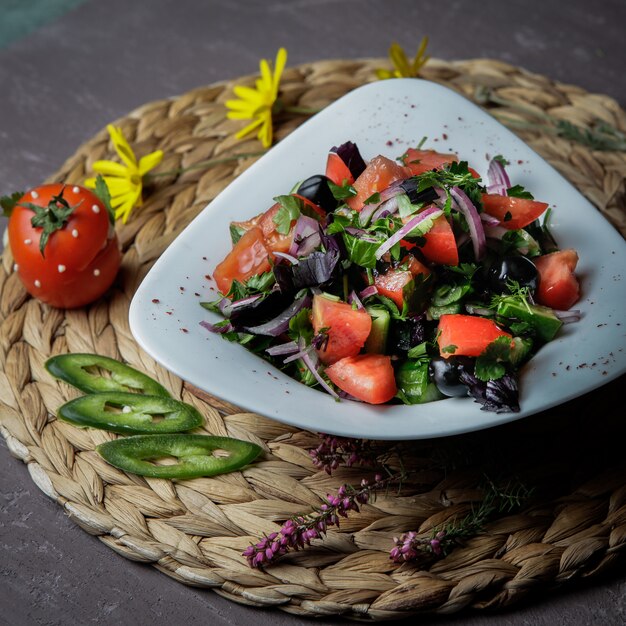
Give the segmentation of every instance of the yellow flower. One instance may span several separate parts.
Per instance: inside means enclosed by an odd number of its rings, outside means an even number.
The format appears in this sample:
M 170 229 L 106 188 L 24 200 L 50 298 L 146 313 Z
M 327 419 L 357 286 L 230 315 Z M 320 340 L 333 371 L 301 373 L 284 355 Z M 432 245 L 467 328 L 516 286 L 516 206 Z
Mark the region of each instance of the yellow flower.
M 272 143 L 273 128 L 272 123 L 272 112 L 277 100 L 280 81 L 287 59 L 287 52 L 284 48 L 280 48 L 277 54 L 272 75 L 269 61 L 263 58 L 260 62 L 260 78 L 256 80 L 256 88 L 241 86 L 235 86 L 234 93 L 240 98 L 226 101 L 226 106 L 229 110 L 226 116 L 231 119 L 249 119 L 253 121 L 237 133 L 236 138 L 241 138 L 258 129 L 257 137 L 265 148 L 269 148 Z
M 133 208 L 142 204 L 143 176 L 159 164 L 163 158 L 163 152 L 158 150 L 142 157 L 137 161 L 136 157 L 121 129 L 109 124 L 107 128 L 115 149 L 123 163 L 106 160 L 96 161 L 93 165 L 94 172 L 102 174 L 107 185 L 111 196 L 111 204 L 115 212 L 115 218 L 126 222 Z M 97 178 L 90 178 L 85 181 L 85 186 L 95 188 Z
M 425 54 L 428 43 L 428 37 L 424 36 L 422 39 L 418 50 L 412 62 L 409 64 L 406 54 L 400 45 L 396 43 L 392 44 L 389 50 L 389 57 L 393 64 L 394 70 L 377 69 L 376 74 L 379 79 L 410 77 L 418 77 L 421 69 L 431 57 Z

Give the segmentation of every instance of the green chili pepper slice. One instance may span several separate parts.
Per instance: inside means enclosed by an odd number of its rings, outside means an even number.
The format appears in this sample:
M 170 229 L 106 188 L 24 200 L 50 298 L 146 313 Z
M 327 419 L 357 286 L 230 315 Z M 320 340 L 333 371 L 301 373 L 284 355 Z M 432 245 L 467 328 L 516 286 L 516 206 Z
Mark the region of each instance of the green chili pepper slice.
M 245 441 L 226 437 L 180 434 L 175 435 L 140 435 L 119 439 L 101 444 L 96 448 L 99 454 L 110 464 L 124 471 L 148 477 L 171 479 L 186 479 L 212 476 L 237 470 L 254 460 L 262 450 L 259 445 Z M 178 463 L 169 465 L 158 465 L 150 461 L 176 456 Z
M 112 358 L 93 354 L 76 353 L 57 355 L 47 360 L 45 367 L 51 374 L 86 393 L 111 392 L 133 392 L 156 396 L 170 397 L 169 392 L 160 384 L 145 374 Z M 110 378 L 89 371 L 96 368 L 110 372 Z
M 145 396 L 133 393 L 113 392 L 106 392 L 83 396 L 70 401 L 58 409 L 58 417 L 77 426 L 103 429 L 120 434 L 176 433 L 196 428 L 203 423 L 203 416 L 192 406 L 168 397 L 152 396 Z

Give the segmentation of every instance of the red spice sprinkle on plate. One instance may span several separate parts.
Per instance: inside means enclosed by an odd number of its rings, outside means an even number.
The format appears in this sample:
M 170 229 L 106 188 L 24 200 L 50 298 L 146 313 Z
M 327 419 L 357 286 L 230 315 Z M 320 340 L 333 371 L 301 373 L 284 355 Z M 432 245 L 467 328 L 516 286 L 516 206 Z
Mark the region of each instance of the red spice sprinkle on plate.
M 153 298 L 152 301 L 152 303 L 156 304 L 160 303 L 160 300 L 157 298 Z

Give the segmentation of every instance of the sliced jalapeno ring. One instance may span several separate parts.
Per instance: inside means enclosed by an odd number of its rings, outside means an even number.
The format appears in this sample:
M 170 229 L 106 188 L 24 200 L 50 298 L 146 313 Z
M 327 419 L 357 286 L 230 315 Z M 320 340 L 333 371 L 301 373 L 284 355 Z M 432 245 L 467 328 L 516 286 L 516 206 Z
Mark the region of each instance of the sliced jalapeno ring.
M 143 393 L 149 395 L 170 397 L 169 392 L 160 384 L 145 374 L 133 368 L 114 359 L 100 355 L 76 353 L 58 355 L 48 359 L 45 365 L 47 369 L 51 374 L 86 393 L 109 392 L 129 392 Z M 105 377 L 98 373 L 93 373 L 89 370 L 95 367 L 110 373 L 110 377 Z
M 168 397 L 152 396 L 145 396 L 133 393 L 113 392 L 106 392 L 82 396 L 66 403 L 58 409 L 58 417 L 77 426 L 103 429 L 121 434 L 175 433 L 195 429 L 203 423 L 203 416 L 192 406 Z
M 150 477 L 172 479 L 186 479 L 211 476 L 235 471 L 246 465 L 256 458 L 261 451 L 260 447 L 254 443 L 226 437 L 179 434 L 177 435 L 140 435 L 123 438 L 101 444 L 96 448 L 98 452 L 108 463 L 127 472 Z M 174 457 L 179 461 L 169 465 L 157 465 L 153 461 Z

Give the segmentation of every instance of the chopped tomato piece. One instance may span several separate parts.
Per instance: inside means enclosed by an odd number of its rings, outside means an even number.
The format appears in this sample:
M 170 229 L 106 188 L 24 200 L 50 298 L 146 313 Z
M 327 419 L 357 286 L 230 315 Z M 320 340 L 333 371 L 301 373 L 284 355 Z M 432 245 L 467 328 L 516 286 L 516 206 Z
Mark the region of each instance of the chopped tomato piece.
M 439 320 L 437 341 L 440 349 L 440 354 L 444 359 L 454 355 L 458 355 L 475 357 L 480 355 L 491 342 L 501 336 L 512 336 L 501 329 L 491 319 L 461 314 L 443 314 Z
M 388 271 L 375 277 L 375 285 L 379 294 L 391 299 L 398 307 L 401 312 L 406 299 L 410 296 L 409 291 L 412 292 L 412 288 L 414 284 L 412 272 L 406 270 L 404 271 L 391 268 Z
M 379 155 L 371 160 L 366 168 L 353 184 L 353 186 L 358 194 L 348 199 L 347 203 L 353 210 L 360 211 L 363 207 L 366 200 L 376 193 L 384 190 L 396 181 L 404 179 L 411 175 L 408 170 L 395 162 L 381 155 Z
M 532 259 L 540 275 L 539 285 L 535 297 L 540 304 L 559 310 L 567 310 L 580 298 L 580 285 L 574 273 L 578 260 L 578 253 L 572 249 L 565 249 Z
M 536 219 L 548 208 L 548 204 L 546 203 L 528 199 L 491 194 L 482 194 L 482 201 L 485 212 L 495 217 L 500 221 L 502 226 L 510 230 L 514 230 L 522 228 L 533 222 Z
M 459 262 L 458 249 L 453 231 L 445 216 L 442 215 L 435 220 L 432 228 L 424 235 L 425 243 L 421 248 L 424 257 L 430 261 L 440 264 L 456 266 Z
M 335 184 L 342 187 L 346 183 L 351 185 L 355 180 L 349 168 L 336 152 L 330 152 L 328 156 L 325 175 Z
M 457 155 L 453 154 L 447 154 L 439 153 L 433 150 L 408 149 L 403 158 L 404 163 L 410 171 L 412 175 L 419 175 L 431 170 L 440 169 L 449 164 L 458 161 Z
M 365 309 L 353 309 L 351 305 L 343 302 L 334 300 L 323 295 L 315 295 L 313 299 L 312 312 L 312 321 L 315 334 L 325 328 L 328 335 L 328 340 L 326 344 L 318 353 L 321 361 L 325 364 L 331 364 L 345 357 L 357 355 L 363 347 L 370 333 L 372 321 L 370 316 Z
M 216 268 L 213 275 L 219 290 L 222 294 L 227 294 L 231 287 L 233 280 L 244 282 L 253 276 L 270 270 L 269 252 L 265 245 L 265 240 L 263 236 L 263 232 L 260 227 L 254 226 L 242 236 L 225 258 Z
M 405 301 L 409 300 L 413 292 L 414 282 L 414 277 L 420 274 L 427 276 L 430 274 L 430 270 L 412 255 L 408 255 L 402 262 L 408 265 L 408 270 L 403 270 L 391 268 L 386 272 L 375 277 L 375 286 L 377 287 L 378 293 L 389 298 L 402 310 Z
M 358 399 L 371 404 L 380 404 L 390 401 L 395 395 L 397 390 L 393 368 L 389 356 L 374 354 L 366 354 L 357 356 L 346 357 L 338 361 L 326 369 L 325 372 L 333 383 L 343 391 Z

